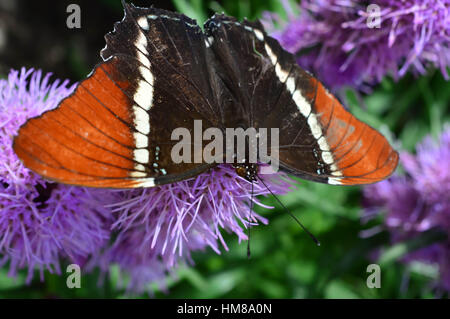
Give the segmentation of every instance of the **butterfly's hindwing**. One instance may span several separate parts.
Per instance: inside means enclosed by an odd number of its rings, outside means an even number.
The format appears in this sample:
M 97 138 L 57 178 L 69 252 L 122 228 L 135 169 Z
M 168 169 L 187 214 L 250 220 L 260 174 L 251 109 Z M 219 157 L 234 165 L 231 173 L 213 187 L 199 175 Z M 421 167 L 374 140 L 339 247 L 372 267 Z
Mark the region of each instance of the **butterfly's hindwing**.
M 247 116 L 246 123 L 249 127 L 262 128 L 279 128 L 280 160 L 281 168 L 302 178 L 324 183 L 349 185 L 373 183 L 388 177 L 394 170 L 398 162 L 398 154 L 381 134 L 369 126 L 363 123 L 347 112 L 338 100 L 326 90 L 320 82 L 298 66 L 293 55 L 283 50 L 277 41 L 266 34 L 261 24 L 247 21 L 240 22 L 233 18 L 222 15 L 211 18 L 206 24 L 206 31 L 210 38 L 211 45 L 220 63 L 225 64 L 222 78 L 230 92 L 239 99 L 239 106 L 234 107 Z

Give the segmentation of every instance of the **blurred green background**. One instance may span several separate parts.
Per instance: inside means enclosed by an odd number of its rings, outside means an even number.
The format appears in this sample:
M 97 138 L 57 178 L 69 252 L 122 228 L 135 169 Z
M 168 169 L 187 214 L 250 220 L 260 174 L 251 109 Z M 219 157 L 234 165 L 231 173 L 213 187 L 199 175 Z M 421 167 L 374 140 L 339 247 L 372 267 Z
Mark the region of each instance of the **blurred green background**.
M 279 198 L 320 240 L 322 245 L 318 248 L 287 213 L 279 208 L 272 198 L 262 200 L 278 208 L 272 210 L 256 209 L 271 221 L 269 225 L 256 227 L 252 232 L 251 244 L 252 258 L 247 260 L 246 242 L 239 244 L 235 236 L 225 236 L 230 249 L 217 256 L 212 250 L 194 253 L 195 267 L 182 267 L 177 273 L 177 277 L 169 279 L 167 294 L 155 289 L 155 298 L 420 298 L 435 298 L 430 282 L 439 275 L 433 266 L 417 263 L 406 265 L 396 261 L 407 251 L 426 243 L 427 237 L 414 245 L 390 246 L 388 234 L 383 232 L 369 238 L 361 238 L 360 232 L 382 223 L 382 217 L 367 224 L 361 224 L 361 187 L 336 187 L 299 181 L 299 189 Z M 0 1 L 0 20 L 8 32 L 6 47 L 0 47 L 0 75 L 5 76 L 10 68 L 37 67 L 53 72 L 58 78 L 68 78 L 75 82 L 82 79 L 99 59 L 98 51 L 104 46 L 103 35 L 112 29 L 113 22 L 122 19 L 122 6 L 118 0 L 77 1 Z M 387 78 L 369 95 L 362 95 L 349 89 L 344 94 L 344 102 L 355 115 L 388 136 L 397 148 L 413 151 L 416 144 L 427 134 L 438 135 L 444 122 L 449 121 L 450 87 L 439 71 L 430 71 L 427 76 L 417 77 L 409 75 L 397 82 Z M 7 277 L 7 266 L 0 270 L 0 298 L 12 297 L 29 298 L 67 298 L 72 297 L 99 298 L 125 298 L 124 291 L 116 289 L 116 276 L 98 285 L 98 273 L 83 275 L 81 289 L 67 289 L 65 276 L 45 274 L 45 282 L 39 282 L 39 274 L 30 286 L 24 285 L 25 273 L 20 273 L 17 279 Z M 147 6 L 152 5 L 182 12 L 202 22 L 216 11 L 242 18 L 256 19 L 266 10 L 286 15 L 278 0 L 246 0 L 204 1 L 200 0 L 144 1 L 134 3 Z M 374 262 L 370 257 L 381 246 L 381 259 L 381 289 L 369 289 L 366 284 L 368 265 Z M 69 31 L 65 26 L 67 3 L 79 3 L 82 9 L 82 29 Z

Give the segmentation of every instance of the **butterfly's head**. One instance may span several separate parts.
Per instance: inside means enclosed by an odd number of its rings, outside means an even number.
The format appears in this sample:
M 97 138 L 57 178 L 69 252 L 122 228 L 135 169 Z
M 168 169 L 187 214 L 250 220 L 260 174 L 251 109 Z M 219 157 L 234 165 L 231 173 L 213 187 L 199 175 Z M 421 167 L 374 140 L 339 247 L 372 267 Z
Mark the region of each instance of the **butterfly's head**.
M 258 164 L 252 163 L 243 163 L 239 164 L 234 164 L 233 166 L 235 169 L 237 174 L 245 179 L 250 182 L 255 182 L 257 179 L 258 168 Z

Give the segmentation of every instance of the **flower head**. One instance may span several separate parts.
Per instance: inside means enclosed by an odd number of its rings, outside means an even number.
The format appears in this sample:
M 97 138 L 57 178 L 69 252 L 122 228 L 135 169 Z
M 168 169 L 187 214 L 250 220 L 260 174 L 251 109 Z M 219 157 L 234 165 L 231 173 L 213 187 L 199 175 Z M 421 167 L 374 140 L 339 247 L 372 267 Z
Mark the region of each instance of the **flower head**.
M 376 7 L 370 6 L 365 2 L 350 0 L 339 1 L 335 0 L 302 0 L 300 7 L 301 13 L 296 17 L 289 5 L 284 5 L 288 12 L 289 20 L 281 30 L 277 30 L 272 21 L 281 19 L 267 13 L 265 20 L 266 27 L 285 49 L 293 53 L 300 53 L 298 61 L 301 66 L 317 74 L 320 79 L 333 89 L 348 85 L 364 90 L 365 85 L 377 83 L 387 74 L 397 79 L 403 76 L 409 70 L 422 74 L 426 72 L 426 67 L 433 66 L 439 68 L 444 76 L 449 79 L 447 68 L 450 64 L 450 2 L 446 0 L 410 0 L 406 1 L 396 0 L 381 0 L 376 2 Z M 375 23 L 379 16 L 379 28 Z
M 118 233 L 116 240 L 100 259 L 100 264 L 105 271 L 110 263 L 117 263 L 130 277 L 129 288 L 135 291 L 143 291 L 149 279 L 159 278 L 181 263 L 192 262 L 190 255 L 191 251 L 202 250 L 208 247 L 220 255 L 220 245 L 229 250 L 220 230 L 236 234 L 239 240 L 247 240 L 245 228 L 258 222 L 267 223 L 266 219 L 254 212 L 250 213 L 249 204 L 251 198 L 258 206 L 264 206 L 254 196 L 270 194 L 262 183 L 253 183 L 253 196 L 251 183 L 239 176 L 230 165 L 222 165 L 192 179 L 149 189 L 140 189 L 132 191 L 121 191 L 117 193 L 118 200 L 112 207 L 117 216 L 113 227 Z M 288 192 L 292 182 L 282 174 L 260 175 L 273 193 L 280 194 Z
M 447 126 L 440 138 L 439 143 L 435 143 L 429 136 L 418 146 L 416 156 L 404 152 L 400 158 L 406 172 L 405 176 L 395 176 L 385 181 L 366 187 L 364 191 L 366 214 L 371 215 L 378 212 L 383 208 L 386 212 L 385 223 L 390 233 L 393 241 L 397 242 L 419 236 L 422 232 L 432 229 L 438 229 L 450 236 L 450 169 L 448 163 L 450 163 L 450 126 Z M 450 251 L 450 241 L 446 241 L 437 243 L 410 254 L 405 260 L 421 260 L 439 265 L 442 285 L 445 289 L 450 290 L 450 273 L 449 269 Z
M 70 261 L 82 264 L 90 254 L 95 252 L 109 239 L 109 233 L 105 222 L 108 218 L 105 211 L 92 194 L 81 188 L 66 186 L 48 182 L 24 167 L 12 149 L 13 138 L 22 124 L 28 119 L 56 107 L 59 101 L 73 91 L 73 86 L 69 87 L 67 81 L 61 83 L 57 80 L 50 84 L 50 73 L 42 77 L 41 71 L 23 70 L 19 71 L 11 71 L 8 78 L 0 81 L 0 246 L 0 265 L 9 262 L 11 276 L 19 269 L 28 268 L 28 280 L 32 279 L 34 268 L 39 268 L 42 276 L 44 269 L 59 273 L 59 258 L 66 258 Z

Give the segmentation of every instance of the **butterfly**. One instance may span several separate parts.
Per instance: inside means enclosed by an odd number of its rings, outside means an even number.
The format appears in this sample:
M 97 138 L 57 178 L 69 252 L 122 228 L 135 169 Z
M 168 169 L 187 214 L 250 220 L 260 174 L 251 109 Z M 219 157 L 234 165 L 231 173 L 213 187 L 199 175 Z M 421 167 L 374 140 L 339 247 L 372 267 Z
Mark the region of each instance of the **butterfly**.
M 181 14 L 155 8 L 142 8 L 124 2 L 124 19 L 114 25 L 114 30 L 105 36 L 106 45 L 100 53 L 102 60 L 85 80 L 81 81 L 71 95 L 61 101 L 58 107 L 26 122 L 20 129 L 14 140 L 14 150 L 25 166 L 47 179 L 67 184 L 106 188 L 127 188 L 150 187 L 188 179 L 215 167 L 218 163 L 208 163 L 204 161 L 175 163 L 171 158 L 172 132 L 182 126 L 193 133 L 195 121 L 201 120 L 205 128 L 277 128 L 279 132 L 279 164 L 281 170 L 307 180 L 337 185 L 354 185 L 378 182 L 392 174 L 398 164 L 398 154 L 379 132 L 354 117 L 342 105 L 318 80 L 298 66 L 293 55 L 282 49 L 278 42 L 267 34 L 260 22 L 240 21 L 232 17 L 217 14 L 206 21 L 202 30 L 195 21 Z M 234 163 L 238 174 L 252 181 L 258 172 L 258 164 Z

